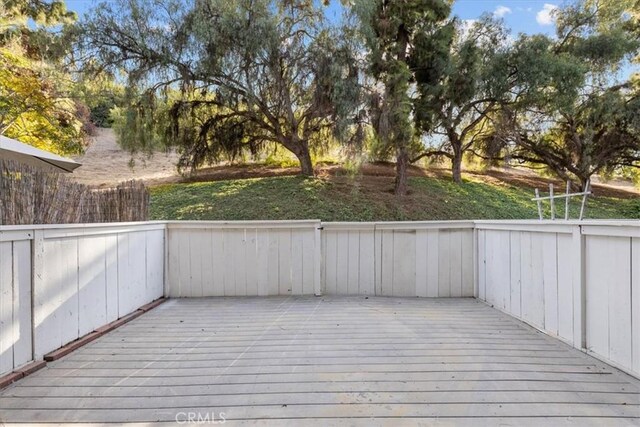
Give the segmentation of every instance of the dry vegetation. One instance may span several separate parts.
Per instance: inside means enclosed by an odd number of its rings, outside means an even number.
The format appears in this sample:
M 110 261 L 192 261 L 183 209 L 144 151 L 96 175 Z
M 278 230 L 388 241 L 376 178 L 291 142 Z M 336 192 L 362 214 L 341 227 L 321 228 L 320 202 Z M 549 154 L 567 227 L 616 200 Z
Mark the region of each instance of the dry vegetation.
M 149 219 L 149 193 L 142 181 L 129 181 L 123 182 L 112 188 L 97 188 L 71 181 L 65 174 L 47 173 L 35 168 L 11 161 L 0 160 L 0 225 L 89 223 L 139 221 Z

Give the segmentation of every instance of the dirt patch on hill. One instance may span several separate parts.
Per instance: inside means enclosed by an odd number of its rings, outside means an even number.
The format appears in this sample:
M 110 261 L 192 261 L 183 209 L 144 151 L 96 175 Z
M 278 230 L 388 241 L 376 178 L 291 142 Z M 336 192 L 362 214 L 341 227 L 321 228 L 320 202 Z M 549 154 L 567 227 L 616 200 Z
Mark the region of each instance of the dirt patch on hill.
M 159 179 L 178 176 L 176 166 L 179 156 L 174 152 L 166 154 L 162 153 L 157 153 L 150 157 L 142 154 L 132 155 L 118 146 L 114 132 L 110 129 L 104 129 L 100 128 L 92 139 L 84 155 L 74 158 L 83 165 L 73 173 L 72 178 L 80 183 L 101 186 L 112 186 L 120 182 L 130 180 L 142 180 L 147 182 Z

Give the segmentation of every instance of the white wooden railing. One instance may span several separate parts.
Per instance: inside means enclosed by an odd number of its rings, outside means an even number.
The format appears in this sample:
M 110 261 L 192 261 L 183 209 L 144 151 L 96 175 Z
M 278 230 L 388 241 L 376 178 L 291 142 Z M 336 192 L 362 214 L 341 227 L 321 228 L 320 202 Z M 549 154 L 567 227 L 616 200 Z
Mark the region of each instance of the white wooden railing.
M 163 295 L 164 236 L 165 223 L 131 223 L 114 225 L 16 226 L 0 227 L 0 375 L 33 360 L 39 360 L 46 354 L 110 322 L 126 315 Z
M 622 221 L 561 222 L 519 221 L 475 221 L 371 223 L 324 223 L 317 221 L 178 222 L 173 221 L 122 224 L 0 227 L 0 376 L 133 311 L 158 297 L 305 295 L 365 295 L 419 297 L 475 297 L 543 331 L 635 375 L 640 375 L 640 222 Z
M 237 222 L 167 222 L 168 245 L 167 296 L 172 297 L 297 295 L 320 293 L 320 221 L 241 221 Z
M 327 294 L 423 297 L 473 297 L 473 221 L 451 221 L 444 222 L 338 223 L 323 223 L 322 244 L 322 292 Z
M 640 376 L 640 221 L 607 221 L 559 222 L 517 221 L 513 222 L 495 221 L 476 221 L 478 265 L 478 298 L 548 334 L 556 337 L 636 376 Z

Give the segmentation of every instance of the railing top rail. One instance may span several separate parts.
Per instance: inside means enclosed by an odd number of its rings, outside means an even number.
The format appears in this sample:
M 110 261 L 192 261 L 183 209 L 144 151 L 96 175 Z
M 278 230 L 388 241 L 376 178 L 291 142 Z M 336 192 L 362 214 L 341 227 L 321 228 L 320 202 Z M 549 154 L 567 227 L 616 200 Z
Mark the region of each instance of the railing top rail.
M 162 226 L 167 223 L 165 221 L 137 221 L 133 222 L 120 222 L 98 223 L 82 223 L 60 224 L 34 224 L 12 225 L 0 225 L 0 232 L 11 231 L 38 230 L 57 229 L 81 229 L 104 228 L 130 227 L 139 226 L 157 225 Z
M 13 240 L 28 240 L 33 239 L 36 231 L 42 232 L 45 239 L 50 238 L 59 238 L 79 236 L 87 236 L 111 234 L 165 229 L 165 222 L 161 221 L 143 221 L 139 222 L 107 223 L 98 223 L 84 224 L 80 223 L 72 224 L 45 224 L 23 225 L 0 226 L 0 241 Z
M 533 219 L 531 220 L 472 220 L 476 225 L 495 224 L 510 225 L 508 224 L 519 225 L 551 225 L 555 224 L 564 225 L 594 225 L 617 226 L 640 226 L 640 220 L 626 219 L 600 219 L 578 220 L 564 220 L 560 219 L 556 220 L 543 220 Z
M 470 229 L 474 228 L 474 221 L 470 220 L 455 220 L 453 221 L 415 221 L 393 222 L 379 222 L 375 223 L 375 228 L 378 230 L 402 230 L 425 229 Z
M 281 221 L 152 221 L 109 223 L 75 224 L 44 224 L 0 226 L 0 240 L 18 240 L 31 239 L 35 231 L 42 230 L 45 238 L 85 235 L 107 234 L 162 229 L 213 229 L 236 228 L 269 228 L 273 229 L 284 228 L 323 228 L 329 230 L 409 230 L 432 229 L 467 229 L 570 233 L 579 225 L 583 234 L 603 234 L 640 236 L 640 220 L 510 220 L 473 220 L 451 221 L 413 221 L 391 222 L 323 222 L 319 220 L 285 220 Z
M 480 220 L 475 222 L 475 229 L 482 230 L 526 231 L 531 232 L 554 233 L 572 233 L 576 227 L 580 227 L 582 234 L 606 234 L 622 236 L 635 236 L 640 234 L 640 221 L 636 220 L 585 220 L 581 221 L 575 220 L 511 220 L 503 221 Z
M 306 228 L 319 227 L 322 221 L 318 220 L 284 220 L 262 221 L 256 221 L 246 220 L 244 221 L 166 221 L 165 223 L 169 229 L 200 229 L 223 228 Z

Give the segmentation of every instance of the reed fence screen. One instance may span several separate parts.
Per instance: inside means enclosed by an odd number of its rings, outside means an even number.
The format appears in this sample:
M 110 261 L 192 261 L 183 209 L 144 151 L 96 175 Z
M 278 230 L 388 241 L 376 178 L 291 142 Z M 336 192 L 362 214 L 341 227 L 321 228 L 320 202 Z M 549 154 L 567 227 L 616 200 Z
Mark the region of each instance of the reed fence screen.
M 36 168 L 16 162 L 0 159 L 0 225 L 42 224 L 94 223 L 140 221 L 149 220 L 149 193 L 142 181 L 126 181 L 113 188 L 99 188 L 77 183 L 63 174 L 45 172 Z

